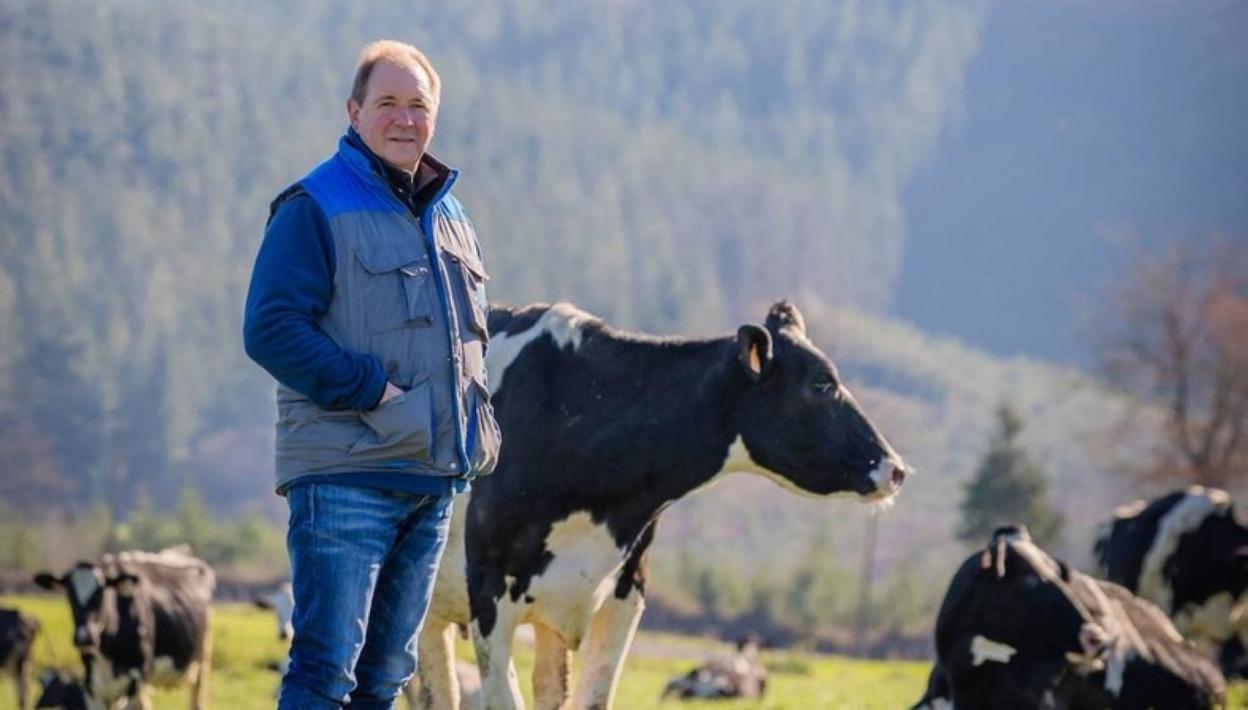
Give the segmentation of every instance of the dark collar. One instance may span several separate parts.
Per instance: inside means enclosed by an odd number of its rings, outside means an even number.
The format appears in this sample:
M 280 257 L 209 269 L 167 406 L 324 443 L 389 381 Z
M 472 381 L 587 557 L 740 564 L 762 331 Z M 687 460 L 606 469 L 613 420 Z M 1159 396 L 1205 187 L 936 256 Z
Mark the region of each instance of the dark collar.
M 416 171 L 412 173 L 390 166 L 367 146 L 354 128 L 349 126 L 347 134 L 347 142 L 354 148 L 367 158 L 374 172 L 384 178 L 399 199 L 416 213 L 420 213 L 449 177 L 451 170 L 448 166 L 427 153 L 423 155 Z

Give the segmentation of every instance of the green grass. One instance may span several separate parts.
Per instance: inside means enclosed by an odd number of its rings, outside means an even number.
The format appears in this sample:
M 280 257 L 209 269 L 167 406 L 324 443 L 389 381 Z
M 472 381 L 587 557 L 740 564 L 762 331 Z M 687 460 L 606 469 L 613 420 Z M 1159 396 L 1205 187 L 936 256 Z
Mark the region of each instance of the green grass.
M 659 634 L 640 634 L 624 671 L 616 701 L 617 710 L 691 707 L 724 710 L 785 710 L 907 708 L 922 694 L 929 665 L 921 662 L 869 661 L 794 652 L 769 652 L 763 657 L 772 670 L 765 699 L 758 701 L 658 702 L 659 694 L 669 679 L 728 647 L 696 639 Z M 277 640 L 271 613 L 245 605 L 218 605 L 213 616 L 214 652 L 209 684 L 211 707 L 231 710 L 272 709 L 278 677 L 264 666 L 284 657 L 284 646 Z M 67 605 L 60 596 L 0 597 L 0 606 L 17 607 L 39 618 L 43 627 L 35 648 L 36 669 L 58 666 L 81 670 L 70 640 L 71 628 Z M 157 691 L 152 698 L 157 709 L 188 707 L 189 690 Z M 522 646 L 517 652 L 517 667 L 525 686 L 532 660 L 531 650 Z M 14 693 L 9 681 L 0 681 L 0 710 L 14 709 Z M 1248 684 L 1240 683 L 1232 691 L 1231 707 L 1248 707 Z M 461 654 L 470 658 L 468 644 L 461 644 Z M 526 687 L 529 706 L 533 703 Z

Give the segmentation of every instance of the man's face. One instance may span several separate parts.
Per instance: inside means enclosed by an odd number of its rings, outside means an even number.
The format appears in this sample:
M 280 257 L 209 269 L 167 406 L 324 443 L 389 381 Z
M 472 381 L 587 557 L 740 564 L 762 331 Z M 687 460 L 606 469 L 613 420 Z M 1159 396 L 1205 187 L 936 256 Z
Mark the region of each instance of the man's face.
M 428 76 L 423 68 L 415 64 L 404 66 L 382 59 L 374 66 L 369 78 L 363 104 L 349 98 L 347 105 L 350 122 L 368 147 L 389 165 L 409 172 L 414 171 L 434 135 L 437 107 Z

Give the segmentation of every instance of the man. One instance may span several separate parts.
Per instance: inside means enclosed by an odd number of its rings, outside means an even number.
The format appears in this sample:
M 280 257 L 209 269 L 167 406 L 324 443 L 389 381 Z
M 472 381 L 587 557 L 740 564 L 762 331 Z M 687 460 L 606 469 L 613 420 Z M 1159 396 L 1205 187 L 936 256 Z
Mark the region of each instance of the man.
M 247 297 L 244 330 L 246 352 L 278 380 L 276 443 L 277 490 L 289 503 L 288 545 L 295 603 L 289 671 L 283 679 L 278 708 L 389 707 L 414 671 L 416 640 L 446 537 L 451 498 L 475 476 L 492 472 L 501 440 L 489 401 L 484 369 L 487 308 L 479 245 L 463 207 L 448 193 L 458 174 L 426 153 L 435 128 L 440 92 L 439 77 L 423 54 L 408 44 L 379 40 L 362 50 L 347 108 L 350 125 L 335 154 L 274 200 Z

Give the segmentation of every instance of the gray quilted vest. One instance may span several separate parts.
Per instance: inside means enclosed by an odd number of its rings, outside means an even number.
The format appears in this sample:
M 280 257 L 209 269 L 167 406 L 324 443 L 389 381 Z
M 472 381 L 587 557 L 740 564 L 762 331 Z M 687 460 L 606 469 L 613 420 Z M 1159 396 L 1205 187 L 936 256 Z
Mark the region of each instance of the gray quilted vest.
M 386 181 L 372 170 L 369 159 L 343 139 L 337 152 L 298 183 L 315 200 L 330 224 L 336 257 L 333 297 L 318 326 L 343 348 L 379 357 L 390 381 L 407 391 L 370 411 L 326 410 L 292 389 L 279 384 L 276 465 L 278 487 L 301 475 L 380 471 L 469 478 L 490 473 L 496 463 L 501 439 L 490 402 L 484 367 L 484 348 L 488 339 L 486 278 L 475 233 L 462 207 L 448 192 L 457 174 L 453 171 L 418 219 L 395 196 Z

